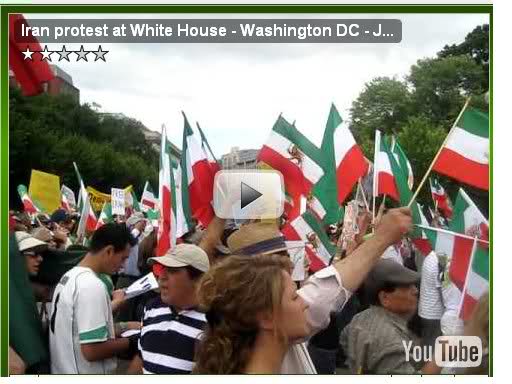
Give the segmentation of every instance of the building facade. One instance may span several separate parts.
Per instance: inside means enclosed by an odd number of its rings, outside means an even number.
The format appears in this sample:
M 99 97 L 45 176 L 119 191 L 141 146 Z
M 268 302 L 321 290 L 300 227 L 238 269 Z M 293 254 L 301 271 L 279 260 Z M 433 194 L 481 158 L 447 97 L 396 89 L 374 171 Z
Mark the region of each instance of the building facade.
M 259 150 L 253 149 L 244 149 L 240 150 L 239 147 L 233 147 L 229 153 L 222 156 L 221 161 L 223 169 L 256 169 L 257 158 Z

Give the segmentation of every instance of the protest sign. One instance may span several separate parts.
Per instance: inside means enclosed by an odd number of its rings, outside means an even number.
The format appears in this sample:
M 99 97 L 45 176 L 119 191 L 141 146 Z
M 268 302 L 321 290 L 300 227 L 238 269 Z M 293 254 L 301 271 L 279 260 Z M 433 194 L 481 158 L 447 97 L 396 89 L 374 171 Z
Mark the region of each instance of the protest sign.
M 112 214 L 115 215 L 124 215 L 125 213 L 125 190 L 117 188 L 112 188 L 111 190 L 111 194 Z
M 32 170 L 29 188 L 29 194 L 33 200 L 39 203 L 44 211 L 51 213 L 60 207 L 61 203 L 60 180 L 59 176 L 52 174 L 36 170 Z

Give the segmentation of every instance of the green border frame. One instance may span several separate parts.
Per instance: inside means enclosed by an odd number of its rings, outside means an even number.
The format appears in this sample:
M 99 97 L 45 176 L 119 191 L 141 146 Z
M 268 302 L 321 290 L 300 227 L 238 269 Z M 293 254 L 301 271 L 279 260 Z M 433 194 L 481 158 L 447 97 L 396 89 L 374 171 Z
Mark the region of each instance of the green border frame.
M 492 354 L 493 350 L 493 216 L 493 196 L 492 192 L 493 178 L 493 39 L 493 6 L 488 4 L 405 4 L 401 5 L 349 4 L 344 5 L 320 4 L 287 5 L 283 4 L 250 4 L 246 5 L 236 4 L 179 4 L 173 5 L 151 4 L 142 5 L 86 4 L 73 5 L 65 4 L 48 5 L 22 4 L 1 5 L 0 28 L 1 32 L 0 43 L 1 62 L 0 85 L 1 102 L 0 111 L 1 132 L 0 137 L 0 163 L 1 175 L 0 198 L 0 244 L 1 248 L 0 271 L 0 376 L 4 377 L 8 376 L 8 347 L 9 321 L 8 293 L 9 288 L 8 259 L 9 242 L 8 221 L 9 201 L 8 197 L 9 167 L 9 131 L 8 102 L 9 98 L 8 77 L 8 13 L 162 13 L 297 13 L 396 13 L 476 13 L 489 14 L 490 38 L 490 85 L 489 94 L 490 130 L 490 172 L 491 188 L 489 196 L 489 212 L 491 245 L 490 250 L 490 315 L 489 376 L 493 376 Z

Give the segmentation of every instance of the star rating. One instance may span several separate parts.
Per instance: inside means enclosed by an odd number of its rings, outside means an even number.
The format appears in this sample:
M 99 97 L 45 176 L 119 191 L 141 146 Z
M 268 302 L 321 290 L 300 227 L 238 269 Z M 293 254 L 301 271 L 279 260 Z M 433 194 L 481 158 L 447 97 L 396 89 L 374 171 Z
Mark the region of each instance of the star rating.
M 59 62 L 64 59 L 68 61 L 68 62 L 70 61 L 69 56 L 69 54 L 73 51 L 66 51 L 66 50 L 65 46 L 63 46 L 61 51 L 55 51 L 58 55 L 59 53 Z
M 23 56 L 23 60 L 34 61 L 33 53 L 38 53 L 41 55 L 36 55 L 36 61 L 38 57 L 40 57 L 39 61 L 45 61 L 52 62 L 51 55 L 55 53 L 59 55 L 58 62 L 65 60 L 69 62 L 71 61 L 69 55 L 73 52 L 76 56 L 76 62 L 82 60 L 89 63 L 87 56 L 89 53 L 93 53 L 95 55 L 94 62 L 101 60 L 106 62 L 106 55 L 110 51 L 103 50 L 100 44 L 97 50 L 85 50 L 83 45 L 81 45 L 80 50 L 67 50 L 65 45 L 63 45 L 61 50 L 50 50 L 46 44 L 43 50 L 32 50 L 28 45 L 25 51 L 19 51 Z
M 24 60 L 28 60 L 33 61 L 32 54 L 33 56 L 34 51 L 31 51 L 28 45 L 26 51 L 24 51 L 20 52 L 24 55 Z
M 51 62 L 51 55 L 53 52 L 54 51 L 49 51 L 47 46 L 45 44 L 45 47 L 43 51 L 40 51 L 41 57 L 42 55 L 41 61 L 42 61 L 46 60 Z
M 106 62 L 104 55 L 110 51 L 102 51 L 101 45 L 99 45 L 98 50 L 99 51 L 92 51 L 95 55 L 96 56 L 94 61 L 96 62 L 96 61 L 100 59 Z
M 75 51 L 75 53 L 77 56 L 77 61 L 81 61 L 79 60 L 82 59 L 87 62 L 88 61 L 86 56 L 89 52 L 90 51 L 85 51 L 83 45 L 82 45 L 80 49 L 80 51 Z

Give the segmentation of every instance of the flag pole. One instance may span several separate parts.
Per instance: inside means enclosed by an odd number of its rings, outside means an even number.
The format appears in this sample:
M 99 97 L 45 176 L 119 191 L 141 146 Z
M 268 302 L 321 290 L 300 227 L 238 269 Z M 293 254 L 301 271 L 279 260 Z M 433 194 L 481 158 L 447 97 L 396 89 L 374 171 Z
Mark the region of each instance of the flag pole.
M 358 181 L 358 187 L 360 188 L 365 206 L 366 210 L 369 211 L 369 207 L 368 202 L 366 198 L 364 189 L 363 189 L 361 181 L 361 176 Z
M 378 151 L 380 148 L 380 131 L 376 130 L 375 133 L 375 147 L 374 152 L 373 175 L 373 193 L 372 220 L 372 224 L 375 224 L 375 215 L 376 195 L 378 190 L 377 186 L 378 176 L 378 169 L 377 165 Z
M 418 195 L 420 191 L 427 179 L 442 150 L 447 142 L 452 133 L 454 129 L 457 125 L 464 112 L 469 104 L 471 97 L 468 97 L 463 107 L 452 126 L 448 134 L 442 144 L 437 153 L 426 172 L 422 180 L 416 190 L 414 194 L 406 207 L 410 208 L 412 204 Z

